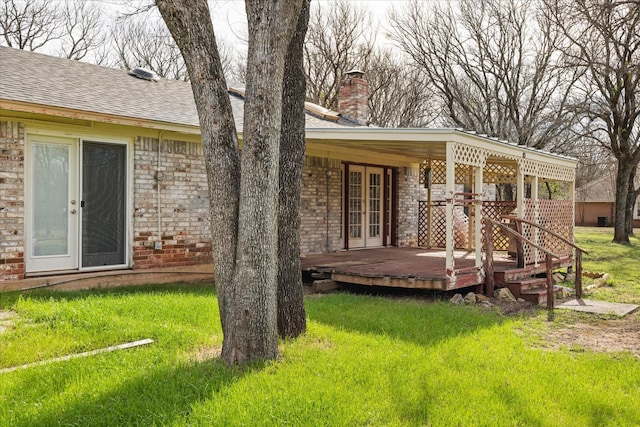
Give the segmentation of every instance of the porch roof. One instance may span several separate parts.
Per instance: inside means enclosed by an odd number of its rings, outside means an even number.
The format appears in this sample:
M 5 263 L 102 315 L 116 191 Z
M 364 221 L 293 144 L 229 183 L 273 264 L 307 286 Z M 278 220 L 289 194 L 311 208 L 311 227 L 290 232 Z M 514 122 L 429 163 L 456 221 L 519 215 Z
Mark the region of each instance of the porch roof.
M 480 147 L 489 153 L 488 159 L 497 163 L 513 161 L 506 159 L 524 158 L 539 162 L 553 164 L 573 168 L 577 165 L 577 159 L 562 155 L 523 146 L 461 129 L 443 128 L 364 128 L 333 129 L 307 129 L 306 134 L 309 150 L 313 152 L 324 150 L 345 150 L 373 152 L 391 159 L 402 160 L 418 164 L 426 159 L 435 159 L 442 160 L 446 159 L 446 148 L 447 142 L 459 143 Z

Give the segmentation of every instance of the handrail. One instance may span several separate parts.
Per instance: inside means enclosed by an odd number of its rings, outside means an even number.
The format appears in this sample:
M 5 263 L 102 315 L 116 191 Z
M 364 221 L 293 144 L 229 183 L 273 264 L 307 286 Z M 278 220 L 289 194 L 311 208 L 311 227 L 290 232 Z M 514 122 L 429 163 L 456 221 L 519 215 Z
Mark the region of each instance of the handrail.
M 516 238 L 526 242 L 545 253 L 546 278 L 547 300 L 548 320 L 553 320 L 554 314 L 554 281 L 552 275 L 552 257 L 559 258 L 559 256 L 529 240 L 516 231 L 498 221 L 485 217 L 486 225 L 486 246 L 485 267 L 487 290 L 489 294 L 493 293 L 495 283 L 494 280 L 493 257 L 493 226 L 497 225 L 515 236 Z
M 498 221 L 494 220 L 490 218 L 484 218 L 485 221 L 489 221 L 496 225 L 500 226 L 501 228 L 534 247 L 543 252 L 555 258 L 559 259 L 562 258 L 558 255 L 537 244 L 526 238 L 516 231 L 504 224 Z
M 576 249 L 576 262 L 575 285 L 576 298 L 580 299 L 582 296 L 582 253 L 589 254 L 587 251 L 555 232 L 537 223 L 516 217 L 504 215 L 502 218 L 525 223 L 538 228 L 541 230 L 550 234 L 557 238 L 566 244 Z
M 588 252 L 574 243 L 564 237 L 553 231 L 537 223 L 520 218 L 512 216 L 506 215 L 502 215 L 502 218 L 515 221 L 519 221 L 538 228 L 552 235 L 567 244 L 584 253 L 588 254 Z

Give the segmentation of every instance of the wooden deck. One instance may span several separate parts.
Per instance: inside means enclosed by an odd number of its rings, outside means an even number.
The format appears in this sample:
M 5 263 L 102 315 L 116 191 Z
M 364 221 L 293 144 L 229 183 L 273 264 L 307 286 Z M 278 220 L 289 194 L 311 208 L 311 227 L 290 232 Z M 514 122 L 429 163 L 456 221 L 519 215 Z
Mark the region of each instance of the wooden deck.
M 301 260 L 303 272 L 317 272 L 329 274 L 333 281 L 362 285 L 422 289 L 447 290 L 457 288 L 447 284 L 445 261 L 446 255 L 444 250 L 438 249 L 404 248 L 389 247 L 383 248 L 344 251 L 331 253 L 307 255 Z M 475 256 L 474 252 L 456 251 L 455 256 L 455 269 L 472 268 L 475 264 Z M 515 262 L 504 256 L 498 255 L 494 262 L 497 270 L 515 268 Z M 464 281 L 464 287 L 482 285 L 478 281 L 471 283 Z

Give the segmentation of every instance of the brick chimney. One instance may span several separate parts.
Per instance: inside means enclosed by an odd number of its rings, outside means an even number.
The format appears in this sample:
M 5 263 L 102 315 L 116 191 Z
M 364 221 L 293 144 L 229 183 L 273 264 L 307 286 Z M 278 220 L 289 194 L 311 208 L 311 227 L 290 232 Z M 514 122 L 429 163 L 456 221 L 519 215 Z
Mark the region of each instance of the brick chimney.
M 364 72 L 359 70 L 354 69 L 346 73 L 346 78 L 341 84 L 339 89 L 338 104 L 338 109 L 342 116 L 360 125 L 366 126 L 368 122 L 369 109 L 368 108 L 368 83 L 364 78 Z

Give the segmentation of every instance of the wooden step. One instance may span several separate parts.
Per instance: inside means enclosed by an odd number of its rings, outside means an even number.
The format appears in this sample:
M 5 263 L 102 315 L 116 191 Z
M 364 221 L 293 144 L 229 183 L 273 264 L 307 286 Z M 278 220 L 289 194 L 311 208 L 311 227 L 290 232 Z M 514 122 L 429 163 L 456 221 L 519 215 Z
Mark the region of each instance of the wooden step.
M 321 280 L 324 279 L 329 279 L 331 278 L 331 274 L 327 272 L 314 272 L 310 274 L 313 279 Z
M 520 298 L 538 305 L 547 306 L 547 291 L 546 287 L 543 288 L 532 289 L 521 292 Z M 562 291 L 558 288 L 554 288 L 554 300 L 562 297 Z
M 342 286 L 334 281 L 330 279 L 323 279 L 321 280 L 314 280 L 312 287 L 312 292 L 317 293 L 325 293 L 330 292 L 334 290 L 338 290 L 342 288 Z
M 534 290 L 538 288 L 546 288 L 546 278 L 529 278 L 525 279 L 516 281 L 508 282 L 505 285 L 512 293 L 516 298 L 520 297 L 521 293 L 530 290 Z

